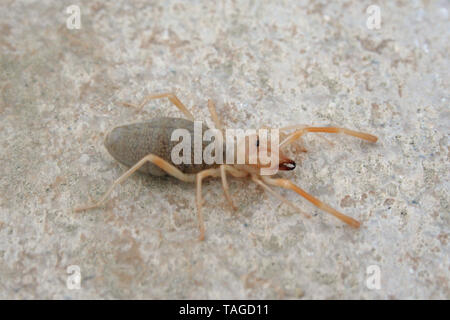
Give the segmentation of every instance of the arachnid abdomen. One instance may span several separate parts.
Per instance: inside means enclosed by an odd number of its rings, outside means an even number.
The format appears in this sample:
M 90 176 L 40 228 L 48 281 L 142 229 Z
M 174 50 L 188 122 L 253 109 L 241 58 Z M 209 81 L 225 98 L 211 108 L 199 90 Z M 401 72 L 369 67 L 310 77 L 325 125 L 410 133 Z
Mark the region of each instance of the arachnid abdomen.
M 163 117 L 152 119 L 146 122 L 136 123 L 120 126 L 113 129 L 107 136 L 104 143 L 108 151 L 116 160 L 125 165 L 130 167 L 149 154 L 153 154 L 158 156 L 177 167 L 181 171 L 189 174 L 198 172 L 212 166 L 203 163 L 201 164 L 194 164 L 194 122 L 185 119 L 177 118 Z M 173 147 L 180 143 L 180 141 L 171 141 L 172 132 L 176 129 L 185 129 L 190 132 L 191 140 L 191 164 L 186 164 L 174 165 L 171 159 L 171 154 Z M 165 175 L 167 173 L 149 161 L 138 170 L 142 172 L 157 176 Z M 202 138 L 203 150 L 210 142 L 203 142 Z M 207 130 L 207 126 L 203 123 L 202 127 L 203 131 Z M 204 136 L 202 131 L 201 137 Z

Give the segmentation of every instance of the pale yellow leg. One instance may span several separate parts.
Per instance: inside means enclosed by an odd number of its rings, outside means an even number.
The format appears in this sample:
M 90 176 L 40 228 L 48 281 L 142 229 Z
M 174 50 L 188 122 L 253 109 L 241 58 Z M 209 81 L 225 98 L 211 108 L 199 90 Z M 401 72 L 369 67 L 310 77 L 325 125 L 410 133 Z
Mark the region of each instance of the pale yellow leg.
M 299 125 L 292 125 L 284 127 L 283 127 L 279 129 L 281 132 L 295 129 L 296 130 L 300 130 L 309 126 L 307 125 L 297 124 Z M 307 150 L 300 144 L 298 140 L 294 141 L 293 141 L 289 144 L 295 144 L 298 148 L 299 146 L 301 152 L 307 152 Z M 319 136 L 319 137 L 327 142 L 330 146 L 335 146 L 333 145 L 335 144 L 325 137 L 321 136 Z M 289 136 L 285 133 L 282 133 L 282 137 L 280 137 L 284 140 L 286 136 Z
M 296 206 L 291 202 L 270 188 L 270 187 L 255 176 L 252 176 L 252 180 L 281 201 L 294 209 L 299 212 L 307 218 L 311 218 L 311 214 L 310 216 L 309 214 L 304 212 Z
M 293 125 L 284 127 L 278 129 L 280 134 L 280 140 L 282 141 L 289 135 L 283 131 L 286 131 L 294 129 L 301 129 L 308 126 L 306 125 Z M 299 141 L 293 141 L 291 144 L 295 145 L 297 147 L 297 151 L 303 152 L 307 152 L 307 151 Z M 261 128 L 266 129 L 271 129 L 271 128 L 267 126 L 264 126 Z
M 248 173 L 244 171 L 241 171 L 231 166 L 227 165 L 220 165 L 220 170 L 224 192 L 226 198 L 233 209 L 234 210 L 238 209 L 234 206 L 234 205 L 231 197 L 229 193 L 228 182 L 227 184 L 226 174 L 227 172 L 231 174 L 234 177 L 238 178 L 242 178 L 248 176 Z
M 209 176 L 218 177 L 220 174 L 220 169 L 207 169 L 197 173 L 196 177 L 197 187 L 196 191 L 197 191 L 196 195 L 197 209 L 199 228 L 199 238 L 197 238 L 201 241 L 204 240 L 205 232 L 204 221 L 202 211 L 202 207 L 203 203 L 201 191 L 202 189 L 202 180 L 207 177 Z
M 249 175 L 249 173 L 248 172 L 239 170 L 234 167 L 229 165 L 225 165 L 227 172 L 228 172 L 234 177 L 239 178 L 243 178 Z
M 291 134 L 285 139 L 280 144 L 280 148 L 281 148 L 291 143 L 299 138 L 306 133 L 311 132 L 334 133 L 341 133 L 356 137 L 365 140 L 372 142 L 376 142 L 378 138 L 375 136 L 369 134 L 351 130 L 350 129 L 334 127 L 305 127 Z
M 308 127 L 308 125 L 300 124 L 295 124 L 297 125 L 292 125 L 280 128 L 278 129 L 281 131 L 294 130 L 292 129 L 298 130 L 302 129 L 306 127 Z
M 262 176 L 263 181 L 271 185 L 277 186 L 294 191 L 295 192 L 303 197 L 319 208 L 333 215 L 337 218 L 351 226 L 357 228 L 360 226 L 360 222 L 354 219 L 339 212 L 306 192 L 287 179 L 283 179 L 279 178 L 277 179 L 271 178 L 264 176 Z
M 234 205 L 231 197 L 229 193 L 229 189 L 226 177 L 226 166 L 224 165 L 220 165 L 220 169 L 222 184 L 224 191 L 225 196 L 229 203 L 232 209 L 235 210 L 237 209 Z
M 210 176 L 215 177 L 221 176 L 223 180 L 223 178 L 228 171 L 232 176 L 240 178 L 247 176 L 248 174 L 247 172 L 241 171 L 228 165 L 222 165 L 217 169 L 207 169 L 202 171 L 198 173 L 196 177 L 197 185 L 197 193 L 196 197 L 197 205 L 197 209 L 199 225 L 199 240 L 204 240 L 204 232 L 205 234 L 204 222 L 202 212 L 202 208 L 203 202 L 201 193 L 202 181 L 205 178 Z M 225 184 L 222 179 L 222 183 L 224 192 L 227 199 L 230 203 L 234 209 L 234 205 L 228 191 L 228 185 L 225 178 Z
M 216 129 L 221 130 L 219 131 L 223 132 L 223 127 L 217 114 L 214 102 L 212 100 L 208 100 L 208 108 L 210 112 L 212 119 L 216 127 Z
M 177 97 L 174 93 L 168 92 L 169 93 L 153 94 L 149 95 L 145 97 L 141 103 L 137 106 L 134 105 L 129 103 L 122 103 L 126 106 L 136 107 L 140 111 L 145 105 L 147 103 L 151 100 L 155 99 L 168 98 L 170 102 L 172 102 L 189 120 L 194 121 L 194 117 L 193 116 L 190 112 L 184 105 Z
M 99 201 L 93 204 L 82 206 L 74 209 L 75 212 L 83 211 L 101 206 L 105 201 L 115 187 L 124 181 L 146 163 L 150 162 L 156 165 L 169 174 L 180 180 L 187 182 L 195 182 L 195 176 L 182 173 L 181 171 L 163 159 L 153 154 L 149 154 L 143 158 L 116 180 L 113 183 L 107 191 L 102 197 Z

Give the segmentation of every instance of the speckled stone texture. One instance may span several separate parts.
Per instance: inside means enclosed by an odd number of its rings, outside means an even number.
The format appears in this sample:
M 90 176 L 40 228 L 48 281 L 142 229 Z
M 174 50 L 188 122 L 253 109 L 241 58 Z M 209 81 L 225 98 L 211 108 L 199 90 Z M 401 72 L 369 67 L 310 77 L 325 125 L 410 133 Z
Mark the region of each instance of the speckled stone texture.
M 368 1 L 121 1 L 0 1 L 0 299 L 172 298 L 397 299 L 414 298 L 449 299 L 449 126 L 449 1 L 377 1 L 381 11 L 381 29 L 370 29 L 366 26 Z M 206 181 L 204 186 L 206 241 L 196 242 L 195 186 L 171 179 L 135 175 L 114 191 L 104 208 L 82 213 L 72 213 L 72 208 L 98 198 L 125 169 L 107 153 L 102 141 L 112 127 L 160 116 L 183 116 L 167 100 L 149 102 L 141 114 L 123 106 L 121 102 L 138 103 L 149 93 L 173 90 L 198 118 L 209 121 L 207 98 L 216 100 L 219 114 L 229 128 L 277 127 L 295 124 L 334 125 L 376 134 L 380 139 L 375 145 L 347 136 L 308 134 L 303 141 L 308 153 L 291 153 L 299 164 L 294 171 L 281 174 L 328 204 L 362 222 L 360 230 L 351 229 L 290 191 L 278 191 L 314 217 L 308 220 L 249 181 L 230 180 L 231 193 L 239 209 L 234 214 L 228 209 L 219 180 Z M 66 28 L 66 6 L 77 4 L 81 10 L 81 30 Z M 68 289 L 67 266 L 80 266 L 81 289 Z M 371 265 L 380 270 L 380 288 L 367 287 Z

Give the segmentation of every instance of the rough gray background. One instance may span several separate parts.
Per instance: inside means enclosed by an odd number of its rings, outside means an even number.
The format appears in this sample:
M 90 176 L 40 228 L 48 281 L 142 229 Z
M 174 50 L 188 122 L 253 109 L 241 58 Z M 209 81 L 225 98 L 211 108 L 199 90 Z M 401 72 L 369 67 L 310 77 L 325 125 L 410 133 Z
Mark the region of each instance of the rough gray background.
M 449 29 L 449 1 L 379 1 L 382 23 L 379 31 L 366 28 L 368 1 L 343 1 L 331 4 L 326 1 L 266 1 L 163 1 L 151 4 L 147 1 L 81 1 L 0 1 L 0 158 L 0 298 L 294 298 L 362 298 L 367 299 L 450 298 L 449 279 Z M 208 119 L 206 100 L 213 97 L 228 127 L 255 128 L 265 125 L 278 126 L 294 124 L 337 125 L 373 133 L 381 138 L 375 146 L 349 137 L 327 135 L 333 146 L 312 133 L 304 141 L 309 153 L 297 155 L 298 168 L 286 176 L 327 203 L 363 222 L 361 230 L 350 229 L 291 192 L 280 192 L 314 216 L 308 221 L 248 181 L 231 181 L 231 190 L 239 209 L 234 216 L 229 212 L 218 181 L 208 181 L 204 188 L 207 237 L 203 244 L 193 240 L 197 235 L 194 198 L 195 186 L 164 178 L 134 176 L 115 191 L 105 208 L 77 214 L 70 208 L 100 197 L 111 182 L 126 169 L 110 157 L 103 146 L 104 135 L 113 126 L 161 115 L 182 116 L 168 101 L 151 102 L 141 114 L 120 105 L 122 101 L 137 103 L 148 93 L 174 90 L 199 119 Z M 67 30 L 65 8 L 73 3 L 81 6 L 82 29 Z M 82 277 L 81 290 L 67 290 L 67 266 L 79 265 Z M 381 269 L 381 289 L 368 290 L 366 268 L 373 264 Z

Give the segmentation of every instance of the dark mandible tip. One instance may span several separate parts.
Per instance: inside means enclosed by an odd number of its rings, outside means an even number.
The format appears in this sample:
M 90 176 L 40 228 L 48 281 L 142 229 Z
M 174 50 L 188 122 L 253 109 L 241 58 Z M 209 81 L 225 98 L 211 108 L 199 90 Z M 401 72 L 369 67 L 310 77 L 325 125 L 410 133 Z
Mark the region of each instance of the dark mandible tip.
M 284 171 L 288 171 L 292 170 L 296 168 L 296 164 L 295 161 L 291 160 L 285 160 L 279 164 L 279 169 Z

